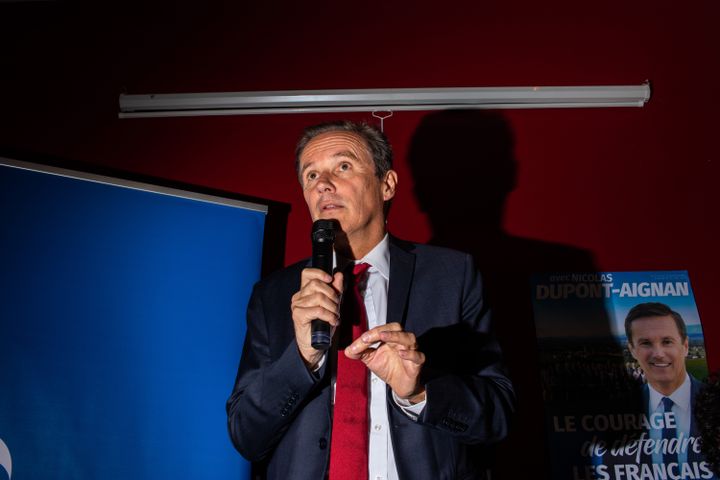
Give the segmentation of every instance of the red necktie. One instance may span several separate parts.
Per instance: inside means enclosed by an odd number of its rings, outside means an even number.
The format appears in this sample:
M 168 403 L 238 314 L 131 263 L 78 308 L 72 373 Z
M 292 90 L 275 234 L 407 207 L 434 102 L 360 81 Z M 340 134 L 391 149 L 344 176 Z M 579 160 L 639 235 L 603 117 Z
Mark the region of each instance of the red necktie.
M 341 318 L 341 322 L 337 362 L 337 369 L 335 389 L 335 399 L 331 440 L 329 480 L 367 479 L 368 471 L 368 444 L 369 440 L 368 405 L 368 372 L 366 366 L 359 360 L 350 360 L 341 350 L 367 330 L 367 316 L 363 299 L 358 286 L 365 276 L 370 265 L 366 263 L 354 265 L 352 281 L 349 286 L 352 294 L 348 306 L 343 312 L 345 318 Z M 350 340 L 350 325 L 352 335 Z

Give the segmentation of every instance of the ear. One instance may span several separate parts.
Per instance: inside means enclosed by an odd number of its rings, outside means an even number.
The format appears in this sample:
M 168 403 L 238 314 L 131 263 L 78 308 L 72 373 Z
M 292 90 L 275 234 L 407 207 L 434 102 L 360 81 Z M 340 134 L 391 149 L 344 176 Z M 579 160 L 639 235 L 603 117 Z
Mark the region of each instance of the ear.
M 637 360 L 637 356 L 636 356 L 634 347 L 632 343 L 628 341 L 627 346 L 627 347 L 631 354 L 634 359 Z
M 685 337 L 683 344 L 684 350 L 684 356 L 687 356 L 689 352 L 689 342 L 688 337 Z
M 382 184 L 383 200 L 387 201 L 393 198 L 395 195 L 398 178 L 397 173 L 393 170 L 389 170 L 385 175 Z

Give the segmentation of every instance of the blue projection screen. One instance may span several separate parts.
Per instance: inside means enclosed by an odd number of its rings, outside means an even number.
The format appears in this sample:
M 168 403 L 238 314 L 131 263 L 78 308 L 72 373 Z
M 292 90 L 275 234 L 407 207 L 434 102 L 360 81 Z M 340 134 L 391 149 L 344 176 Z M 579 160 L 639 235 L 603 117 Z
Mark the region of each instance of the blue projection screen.
M 250 467 L 233 448 L 227 434 L 224 404 L 232 389 L 245 331 L 245 311 L 252 284 L 259 279 L 266 206 L 189 192 L 54 169 L 0 158 L 0 479 L 24 480 L 33 479 L 248 479 Z

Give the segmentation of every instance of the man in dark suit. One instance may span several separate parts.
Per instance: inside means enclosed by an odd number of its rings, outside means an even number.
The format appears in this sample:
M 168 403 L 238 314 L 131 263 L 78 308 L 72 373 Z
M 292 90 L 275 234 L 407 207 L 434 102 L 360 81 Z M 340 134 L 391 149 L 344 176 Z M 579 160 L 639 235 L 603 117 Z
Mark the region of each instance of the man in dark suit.
M 692 412 L 692 406 L 703 384 L 687 372 L 685 360 L 689 350 L 689 344 L 686 325 L 681 315 L 663 303 L 655 302 L 646 302 L 634 306 L 628 313 L 625 320 L 625 329 L 630 353 L 640 365 L 646 382 L 642 390 L 642 410 L 648 417 L 663 416 L 662 427 L 650 429 L 649 436 L 657 440 L 661 440 L 663 427 L 669 431 L 669 435 L 680 440 L 690 438 L 694 439 L 691 445 L 698 443 L 698 447 L 683 447 L 674 452 L 673 461 L 682 463 L 702 461 L 698 439 L 698 428 Z M 667 454 L 664 460 L 661 451 L 654 451 L 652 461 L 656 463 L 667 463 Z
M 344 263 L 368 263 L 370 267 L 361 288 L 369 329 L 336 352 L 366 366 L 369 379 L 369 432 L 367 466 L 352 478 L 423 479 L 486 478 L 486 448 L 505 437 L 514 402 L 512 387 L 502 368 L 500 350 L 492 335 L 490 314 L 482 294 L 483 286 L 469 255 L 446 249 L 408 243 L 387 235 L 385 218 L 397 185 L 397 173 L 391 169 L 392 152 L 382 132 L 365 124 L 339 122 L 307 128 L 296 149 L 296 168 L 312 219 L 335 219 L 340 227 L 335 246 L 338 271 Z M 230 435 L 237 449 L 252 462 L 259 477 L 277 479 L 326 479 L 331 456 L 334 373 L 335 363 L 331 353 L 315 350 L 310 344 L 310 326 L 313 318 L 328 322 L 334 331 L 342 321 L 339 315 L 346 277 L 339 271 L 332 276 L 301 262 L 271 275 L 256 285 L 249 304 L 247 334 L 235 387 L 227 405 Z M 452 185 L 439 185 L 438 195 L 452 195 Z

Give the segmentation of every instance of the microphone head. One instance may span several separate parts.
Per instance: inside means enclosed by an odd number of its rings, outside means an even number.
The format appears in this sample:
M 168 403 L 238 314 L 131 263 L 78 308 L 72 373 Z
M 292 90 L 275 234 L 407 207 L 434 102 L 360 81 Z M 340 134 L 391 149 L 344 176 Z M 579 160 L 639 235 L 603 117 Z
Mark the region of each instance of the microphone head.
M 326 242 L 333 243 L 335 239 L 336 220 L 330 219 L 320 219 L 313 222 L 311 237 L 312 242 L 319 242 L 324 243 Z

